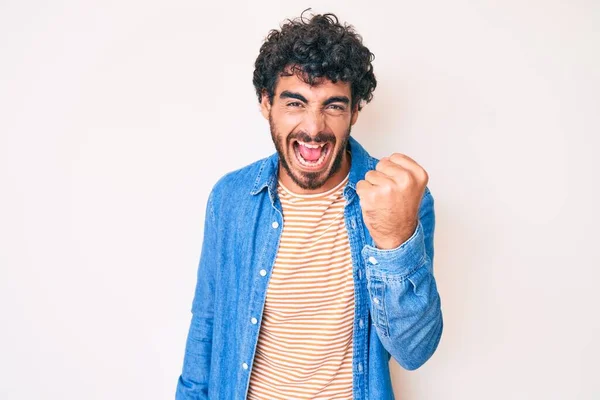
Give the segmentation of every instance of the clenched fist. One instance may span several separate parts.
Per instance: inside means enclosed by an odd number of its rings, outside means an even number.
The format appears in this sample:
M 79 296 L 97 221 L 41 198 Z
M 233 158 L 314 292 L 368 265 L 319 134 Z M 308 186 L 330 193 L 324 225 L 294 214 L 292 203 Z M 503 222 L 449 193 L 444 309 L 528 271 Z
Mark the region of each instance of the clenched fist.
M 371 170 L 366 173 L 365 178 L 357 183 L 356 190 L 359 197 L 364 221 L 377 247 L 381 249 L 394 249 L 411 237 L 417 226 L 420 202 L 429 179 L 426 171 L 412 159 L 404 154 L 395 153 L 390 156 L 382 158 L 378 163 L 375 170 Z

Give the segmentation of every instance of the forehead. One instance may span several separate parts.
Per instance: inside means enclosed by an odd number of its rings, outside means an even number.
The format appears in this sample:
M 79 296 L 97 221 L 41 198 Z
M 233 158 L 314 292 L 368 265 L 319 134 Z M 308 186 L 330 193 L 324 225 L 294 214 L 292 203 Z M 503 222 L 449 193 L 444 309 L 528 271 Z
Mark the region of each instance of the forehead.
M 334 96 L 345 96 L 350 98 L 351 93 L 350 84 L 347 82 L 338 81 L 335 83 L 326 78 L 319 79 L 316 84 L 311 86 L 298 77 L 296 73 L 289 76 L 279 76 L 275 89 L 275 98 L 277 98 L 281 92 L 285 90 L 302 94 L 305 97 L 309 100 L 315 100 L 325 99 Z

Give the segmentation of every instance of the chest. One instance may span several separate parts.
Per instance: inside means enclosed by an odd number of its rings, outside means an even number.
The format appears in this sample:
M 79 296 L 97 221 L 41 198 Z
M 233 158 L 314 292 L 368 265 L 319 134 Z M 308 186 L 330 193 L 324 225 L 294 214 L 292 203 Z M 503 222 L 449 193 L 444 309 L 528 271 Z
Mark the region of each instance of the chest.
M 353 307 L 354 291 L 353 266 L 349 239 L 345 224 L 343 205 L 330 205 L 319 208 L 315 207 L 309 210 L 290 208 L 288 204 L 283 213 L 284 223 L 266 295 L 265 311 L 287 316 L 300 315 L 308 316 L 320 313 L 343 314 Z

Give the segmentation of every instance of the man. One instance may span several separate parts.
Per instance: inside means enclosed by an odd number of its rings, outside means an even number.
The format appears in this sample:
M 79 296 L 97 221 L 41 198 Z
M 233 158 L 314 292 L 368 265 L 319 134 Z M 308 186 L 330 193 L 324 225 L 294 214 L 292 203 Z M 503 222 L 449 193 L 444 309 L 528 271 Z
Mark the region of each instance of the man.
M 397 153 L 377 161 L 350 134 L 363 102 L 370 102 L 376 82 L 371 63 L 373 56 L 350 26 L 342 26 L 333 13 L 292 20 L 270 32 L 255 63 L 254 82 L 264 118 L 268 119 L 276 154 L 225 175 L 214 186 L 208 198 L 203 241 L 183 368 L 177 387 L 176 399 L 393 399 L 388 362 L 392 356 L 406 369 L 416 369 L 429 359 L 438 346 L 443 326 L 440 300 L 433 273 L 434 206 L 426 171 L 410 157 Z

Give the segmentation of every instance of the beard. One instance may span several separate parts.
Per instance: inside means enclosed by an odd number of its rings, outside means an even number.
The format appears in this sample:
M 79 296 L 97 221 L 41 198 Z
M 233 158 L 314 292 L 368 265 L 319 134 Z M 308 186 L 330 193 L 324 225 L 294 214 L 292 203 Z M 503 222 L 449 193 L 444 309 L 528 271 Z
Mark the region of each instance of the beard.
M 341 168 L 343 157 L 348 145 L 348 140 L 351 133 L 351 123 L 348 128 L 339 145 L 336 149 L 337 140 L 334 134 L 320 132 L 313 137 L 304 132 L 291 133 L 284 139 L 280 131 L 278 132 L 270 113 L 269 116 L 269 123 L 272 139 L 279 157 L 280 163 L 294 182 L 301 188 L 305 190 L 314 190 L 321 187 Z M 326 168 L 322 171 L 304 171 L 291 167 L 292 163 L 291 157 L 296 157 L 290 143 L 293 139 L 309 143 L 330 143 L 333 161 L 328 169 Z

